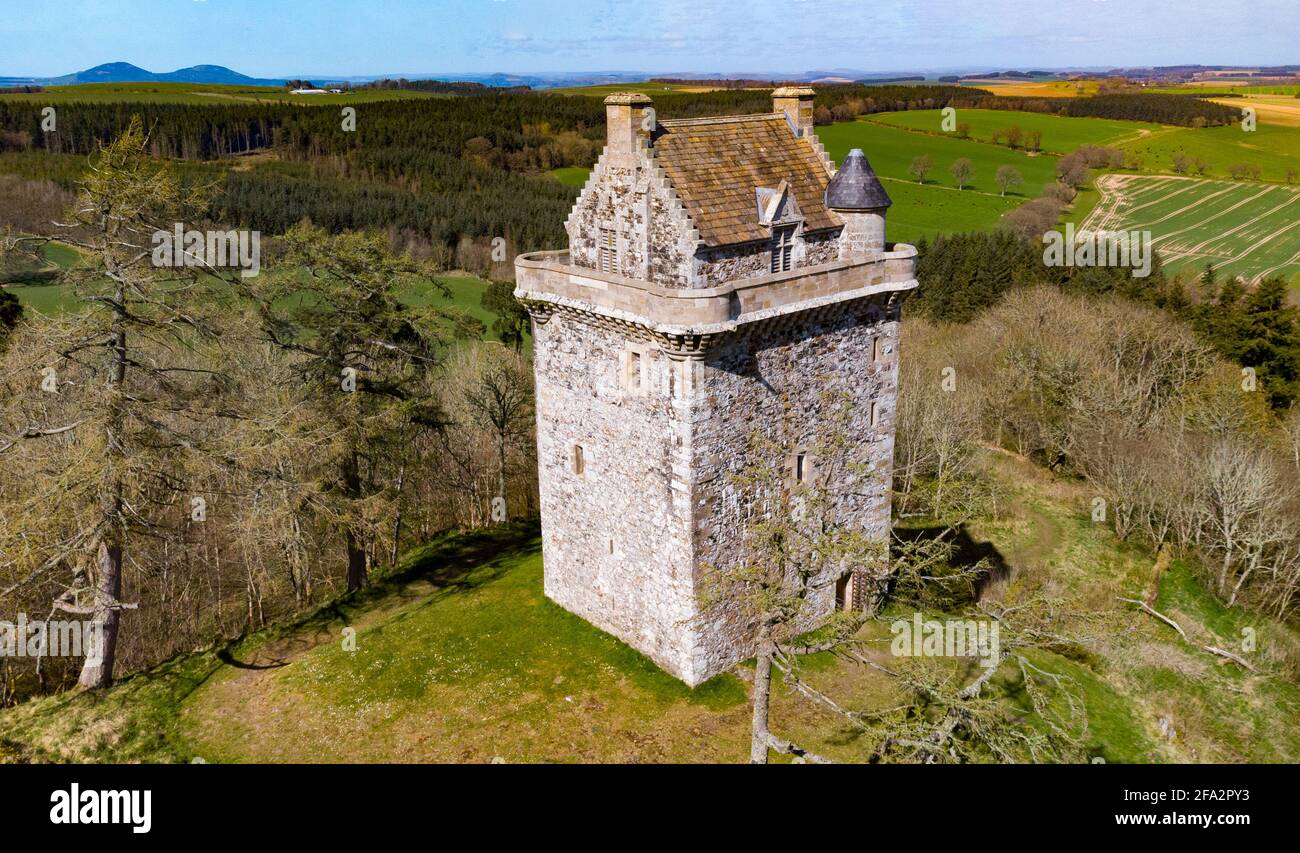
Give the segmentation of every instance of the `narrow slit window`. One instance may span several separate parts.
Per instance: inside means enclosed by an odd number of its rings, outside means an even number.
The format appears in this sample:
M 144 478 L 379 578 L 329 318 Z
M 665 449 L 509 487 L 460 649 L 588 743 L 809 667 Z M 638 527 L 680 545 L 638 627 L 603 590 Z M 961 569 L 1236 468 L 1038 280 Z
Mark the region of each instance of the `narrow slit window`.
M 871 359 L 873 363 L 877 363 L 881 361 L 882 353 L 882 341 L 881 336 L 878 335 L 873 337 L 872 342 L 872 354 Z
M 870 426 L 874 427 L 879 424 L 879 407 L 876 401 L 873 400 L 870 404 L 869 417 Z
M 627 370 L 625 378 L 625 386 L 631 390 L 639 390 L 641 387 L 642 367 L 642 357 L 641 353 L 635 350 L 629 350 L 627 354 Z
M 573 450 L 573 471 L 576 475 L 580 476 L 584 475 L 585 465 L 584 453 L 582 445 L 574 445 Z
M 787 271 L 791 269 L 794 228 L 787 227 L 776 229 L 773 234 L 771 252 L 771 272 L 775 273 Z
M 798 453 L 795 458 L 795 481 L 800 483 L 805 482 L 807 474 L 807 459 L 805 453 Z
M 614 229 L 606 228 L 600 228 L 598 246 L 598 264 L 600 271 L 613 273 L 618 268 L 616 238 Z

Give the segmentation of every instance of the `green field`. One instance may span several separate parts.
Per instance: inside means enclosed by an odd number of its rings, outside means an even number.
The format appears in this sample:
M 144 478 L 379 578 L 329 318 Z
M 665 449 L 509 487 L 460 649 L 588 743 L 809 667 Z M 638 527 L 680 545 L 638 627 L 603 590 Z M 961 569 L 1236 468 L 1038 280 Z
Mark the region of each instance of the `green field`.
M 1164 125 L 1106 119 L 1065 117 L 1051 114 L 997 110 L 964 109 L 956 111 L 955 122 L 969 124 L 971 139 L 990 143 L 994 132 L 1015 125 L 1027 132 L 1042 132 L 1041 147 L 1044 152 L 1061 154 L 1068 153 L 1083 144 L 1100 145 L 1115 145 L 1141 136 L 1143 131 L 1150 132 L 1165 129 Z M 870 117 L 871 121 L 911 130 L 956 138 L 955 133 L 943 132 L 941 110 L 916 110 L 912 111 L 878 114 Z
M 1143 174 L 1170 174 L 1174 152 L 1183 152 L 1191 161 L 1199 157 L 1209 165 L 1209 177 L 1224 177 L 1233 163 L 1257 163 L 1264 179 L 1282 183 L 1290 170 L 1300 170 L 1300 128 L 1261 121 L 1253 133 L 1236 126 L 1198 129 L 1123 121 L 992 110 L 962 110 L 956 120 L 970 124 L 971 138 L 961 139 L 940 130 L 941 111 L 923 110 L 880 114 L 817 128 L 817 134 L 834 160 L 840 163 L 852 147 L 862 148 L 894 201 L 889 216 L 888 234 L 891 240 L 909 242 L 946 232 L 993 229 L 1003 214 L 1036 195 L 1055 178 L 1056 157 L 1050 154 L 1035 156 L 988 142 L 994 130 L 1017 124 L 1026 131 L 1041 131 L 1044 149 L 1065 152 L 1083 144 L 1117 146 L 1142 157 Z M 1286 252 L 1297 232 L 1281 233 L 1277 250 L 1258 248 L 1245 258 L 1233 260 L 1248 244 L 1227 252 L 1236 244 L 1232 238 L 1221 247 L 1227 254 L 1206 256 L 1201 263 L 1219 258 L 1227 271 L 1256 274 L 1278 263 L 1283 273 L 1294 250 Z M 1024 176 L 1024 183 L 1003 198 L 993 180 L 999 165 L 1011 164 Z M 1070 220 L 1082 222 L 1102 200 L 1099 192 L 1087 187 L 1077 197 Z M 970 158 L 975 170 L 972 183 L 959 193 L 949 168 L 958 157 Z M 935 165 L 924 186 L 916 183 L 907 172 L 913 157 L 928 154 Z M 572 186 L 582 186 L 590 171 L 572 168 L 551 171 L 553 177 Z M 1197 253 L 1174 259 L 1174 269 L 1196 262 Z M 1241 183 L 1241 193 L 1260 192 L 1265 184 Z M 1253 236 L 1256 229 L 1249 227 L 1233 233 L 1230 238 Z M 1227 228 L 1242 224 L 1230 216 Z
M 1145 172 L 1170 173 L 1175 152 L 1181 151 L 1190 158 L 1201 158 L 1211 167 L 1207 177 L 1226 177 L 1234 164 L 1246 163 L 1259 165 L 1263 180 L 1286 181 L 1288 170 L 1300 170 L 1300 127 L 1272 124 L 1261 119 L 1254 132 L 1246 132 L 1238 125 L 1198 129 L 1190 128 L 1166 128 L 1123 144 L 1122 148 L 1136 153 L 1143 158 Z
M 291 95 L 284 87 L 161 82 L 136 82 L 132 83 L 101 83 L 46 87 L 41 92 L 26 94 L 1 94 L 0 100 L 21 101 L 43 105 L 52 105 L 76 103 L 131 102 L 169 104 L 218 104 L 236 102 L 255 103 L 334 104 L 347 104 L 449 96 L 408 90 L 355 90 L 349 93 L 316 95 Z
M 1207 86 L 1193 85 L 1184 85 L 1157 87 L 1149 87 L 1144 91 L 1156 93 L 1183 94 L 1194 94 L 1204 96 L 1212 96 L 1220 94 L 1267 95 L 1280 95 L 1295 96 L 1300 95 L 1300 85 L 1255 85 L 1226 83 L 1222 85 Z
M 991 229 L 1003 214 L 1024 202 L 1027 198 L 1037 196 L 1055 177 L 1056 158 L 1048 155 L 1033 156 L 1001 146 L 904 130 L 875 121 L 862 120 L 819 127 L 816 133 L 835 162 L 842 162 L 852 148 L 862 148 L 895 203 L 889 212 L 888 235 L 891 240 L 909 242 L 946 232 Z M 1002 198 L 993 178 L 999 166 L 1006 164 L 1016 167 L 1025 181 Z M 959 191 L 950 170 L 953 161 L 965 157 L 974 165 L 974 175 L 964 190 Z M 914 157 L 925 154 L 933 160 L 933 170 L 921 186 L 907 172 Z
M 1097 180 L 1100 199 L 1094 208 L 1077 222 L 1078 227 L 1095 230 L 1151 231 L 1155 247 L 1169 269 L 1193 268 L 1199 270 L 1211 263 L 1220 274 L 1240 276 L 1249 281 L 1276 274 L 1295 280 L 1300 273 L 1300 188 L 1268 184 L 1125 175 L 1105 175 Z
M 651 96 L 671 92 L 702 92 L 713 91 L 719 88 L 705 84 L 698 85 L 639 82 L 631 83 L 602 84 L 586 86 L 563 87 L 541 90 L 547 94 L 582 95 L 602 98 L 612 93 L 637 92 Z
M 52 242 L 41 246 L 46 263 L 24 262 L 20 271 L 11 271 L 13 280 L 2 284 L 5 290 L 15 295 L 26 309 L 49 315 L 76 308 L 79 304 L 70 286 L 51 279 L 51 275 L 76 264 L 80 257 L 78 251 L 64 243 Z M 429 282 L 413 283 L 402 295 L 402 302 L 411 306 L 433 305 L 462 312 L 483 324 L 491 338 L 490 328 L 497 316 L 481 307 L 481 300 L 486 281 L 468 273 L 450 272 L 437 278 L 447 293 L 442 293 Z M 296 275 L 296 271 L 275 269 L 262 272 L 266 276 Z M 24 279 L 24 272 L 31 274 Z

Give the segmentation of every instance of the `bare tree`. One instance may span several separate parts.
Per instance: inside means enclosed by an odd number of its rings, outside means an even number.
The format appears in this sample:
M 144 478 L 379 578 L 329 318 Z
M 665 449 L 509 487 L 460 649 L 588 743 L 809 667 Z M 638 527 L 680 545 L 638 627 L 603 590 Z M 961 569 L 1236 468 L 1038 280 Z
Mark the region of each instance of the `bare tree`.
M 186 485 L 179 476 L 185 458 L 201 452 L 201 426 L 210 419 L 222 417 L 223 379 L 214 351 L 219 338 L 216 319 L 220 300 L 193 266 L 159 268 L 153 264 L 154 236 L 199 207 L 199 191 L 185 191 L 169 167 L 149 162 L 147 137 L 137 116 L 117 140 L 103 147 L 83 180 L 66 239 L 86 251 L 86 264 L 64 275 L 82 301 L 83 311 L 40 323 L 38 338 L 28 329 L 9 356 L 32 385 L 6 408 L 0 454 L 28 440 L 42 442 L 11 463 L 44 472 L 52 489 L 29 494 L 17 522 L 0 529 L 0 553 L 26 567 L 27 573 L 6 594 L 61 568 L 72 575 L 54 604 L 58 610 L 90 617 L 98 654 L 87 656 L 78 684 L 95 689 L 112 683 L 122 611 L 136 606 L 123 601 L 123 569 L 132 541 L 163 536 Z M 38 369 L 44 378 L 39 392 L 34 378 Z
M 920 184 L 924 184 L 926 178 L 933 168 L 933 160 L 929 155 L 923 154 L 913 158 L 908 169 L 910 175 Z
M 504 501 L 508 500 L 508 459 L 511 450 L 531 434 L 533 406 L 532 378 L 527 364 L 519 355 L 493 352 L 493 348 L 485 348 L 486 362 L 466 392 L 465 399 L 470 411 L 488 424 L 493 434 L 497 457 L 498 484 L 497 495 Z
M 1008 190 L 1023 183 L 1023 178 L 1019 172 L 1012 165 L 1004 164 L 997 169 L 995 177 L 995 181 L 1001 190 L 1001 195 L 1005 196 Z
M 957 159 L 951 166 L 951 172 L 956 180 L 958 189 L 963 189 L 974 173 L 974 167 L 972 162 L 967 158 L 962 157 Z

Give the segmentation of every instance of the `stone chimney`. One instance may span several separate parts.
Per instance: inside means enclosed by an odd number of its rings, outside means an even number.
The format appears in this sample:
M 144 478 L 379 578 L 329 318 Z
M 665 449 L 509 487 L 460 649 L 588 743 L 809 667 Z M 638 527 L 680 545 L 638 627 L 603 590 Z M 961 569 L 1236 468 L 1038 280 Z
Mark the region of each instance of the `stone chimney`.
M 813 131 L 813 114 L 815 93 L 813 89 L 804 87 L 782 87 L 772 91 L 774 113 L 784 113 L 799 137 L 810 137 Z
M 650 145 L 651 134 L 655 127 L 655 119 L 651 98 L 641 93 L 614 93 L 605 98 L 607 125 L 607 157 L 610 164 L 627 166 L 635 163 L 640 145 Z
M 840 258 L 858 257 L 885 250 L 885 225 L 887 209 L 892 202 L 861 149 L 854 148 L 849 154 L 828 184 L 824 200 L 825 206 L 835 212 L 845 224 L 840 237 Z

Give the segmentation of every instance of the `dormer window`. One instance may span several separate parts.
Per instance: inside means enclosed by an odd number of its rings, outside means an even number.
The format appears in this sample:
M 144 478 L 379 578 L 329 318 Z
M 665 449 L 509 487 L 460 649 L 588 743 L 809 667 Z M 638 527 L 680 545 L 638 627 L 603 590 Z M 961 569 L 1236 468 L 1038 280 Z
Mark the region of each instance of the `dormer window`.
M 600 228 L 598 242 L 598 268 L 601 272 L 614 273 L 618 268 L 616 236 L 614 229 L 608 228 Z
M 788 271 L 791 269 L 794 234 L 795 228 L 792 226 L 774 228 L 771 249 L 771 272 L 775 273 Z

